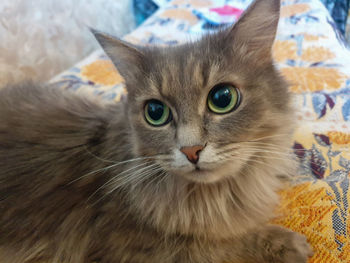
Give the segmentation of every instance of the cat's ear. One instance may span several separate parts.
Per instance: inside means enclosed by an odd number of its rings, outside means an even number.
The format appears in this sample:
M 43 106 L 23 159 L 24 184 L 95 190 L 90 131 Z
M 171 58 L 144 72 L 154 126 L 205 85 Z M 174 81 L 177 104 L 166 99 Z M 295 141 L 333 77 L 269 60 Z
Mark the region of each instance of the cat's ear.
M 116 67 L 119 72 L 126 81 L 134 79 L 138 74 L 142 74 L 143 70 L 143 65 L 145 58 L 140 48 L 137 47 L 124 41 L 101 32 L 94 29 L 90 29 L 101 46 L 105 52 L 112 61 Z
M 241 17 L 233 27 L 228 30 L 229 41 L 245 55 L 251 55 L 260 62 L 271 61 L 271 52 L 277 29 L 280 13 L 280 0 L 256 0 L 242 15 Z

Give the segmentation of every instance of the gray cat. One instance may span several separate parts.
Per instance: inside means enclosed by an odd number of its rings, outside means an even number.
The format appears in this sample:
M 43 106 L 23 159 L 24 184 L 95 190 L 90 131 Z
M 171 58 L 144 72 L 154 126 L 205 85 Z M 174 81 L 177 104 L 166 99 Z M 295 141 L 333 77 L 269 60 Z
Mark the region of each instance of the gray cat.
M 273 65 L 271 50 L 278 22 L 280 5 L 279 0 L 256 0 L 233 27 L 207 36 L 198 41 L 168 48 L 138 47 L 96 32 L 96 36 L 125 79 L 128 95 L 125 103 L 111 104 L 57 89 L 30 84 L 1 88 L 0 93 L 0 262 L 5 263 L 88 263 L 92 262 L 109 263 L 195 263 L 252 262 L 299 263 L 305 262 L 312 253 L 305 237 L 284 228 L 267 224 L 279 199 L 276 192 L 282 185 L 282 177 L 290 173 L 292 164 L 287 153 L 292 132 L 293 115 L 287 85 Z

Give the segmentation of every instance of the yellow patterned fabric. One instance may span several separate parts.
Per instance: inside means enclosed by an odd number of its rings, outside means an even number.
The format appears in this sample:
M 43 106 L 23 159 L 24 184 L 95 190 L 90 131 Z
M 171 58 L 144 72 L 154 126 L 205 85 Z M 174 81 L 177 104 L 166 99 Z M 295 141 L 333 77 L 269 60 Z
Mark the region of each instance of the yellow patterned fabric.
M 282 5 L 281 18 L 277 37 L 274 47 L 275 60 L 282 73 L 291 84 L 290 91 L 294 93 L 298 122 L 294 136 L 294 149 L 295 157 L 300 163 L 299 172 L 295 176 L 295 183 L 280 193 L 281 204 L 272 223 L 279 224 L 306 235 L 315 252 L 309 263 L 350 263 L 350 223 L 349 214 L 350 192 L 349 182 L 350 176 L 350 52 L 342 41 L 328 12 L 319 0 L 283 0 Z M 125 38 L 128 41 L 140 44 L 174 45 L 182 42 L 189 38 L 193 39 L 226 21 L 234 22 L 245 8 L 250 4 L 252 0 L 204 0 L 172 0 L 136 30 Z M 63 73 L 52 81 L 54 85 L 79 92 L 88 92 L 105 99 L 119 101 L 124 91 L 121 77 L 100 49 L 73 68 Z

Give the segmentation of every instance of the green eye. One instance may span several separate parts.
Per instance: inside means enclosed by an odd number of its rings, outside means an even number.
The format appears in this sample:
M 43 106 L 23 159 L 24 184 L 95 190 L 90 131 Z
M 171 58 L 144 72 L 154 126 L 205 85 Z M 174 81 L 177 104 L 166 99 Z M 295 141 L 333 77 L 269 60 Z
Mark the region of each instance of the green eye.
M 229 112 L 235 109 L 239 106 L 240 100 L 240 94 L 238 89 L 233 86 L 229 84 L 218 84 L 211 90 L 208 96 L 208 106 L 211 111 L 217 114 L 224 114 Z
M 145 106 L 145 118 L 148 123 L 154 126 L 161 126 L 166 124 L 171 121 L 171 112 L 168 106 L 158 100 L 152 99 L 147 102 Z

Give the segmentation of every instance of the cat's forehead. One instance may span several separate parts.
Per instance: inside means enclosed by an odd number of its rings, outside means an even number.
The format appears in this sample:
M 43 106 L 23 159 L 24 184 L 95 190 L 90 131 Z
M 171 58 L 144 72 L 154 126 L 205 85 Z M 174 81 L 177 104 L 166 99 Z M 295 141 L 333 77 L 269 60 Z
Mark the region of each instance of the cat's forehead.
M 225 65 L 224 59 L 214 50 L 209 50 L 203 47 L 202 43 L 188 43 L 177 47 L 161 48 L 152 51 L 153 53 L 151 61 L 149 78 L 152 87 L 158 90 L 162 96 L 171 97 L 175 97 L 180 100 L 193 100 L 198 98 L 202 93 L 206 93 L 207 89 L 215 85 L 219 82 L 223 82 L 237 77 L 235 73 L 229 70 Z
M 206 60 L 200 59 L 195 51 L 191 48 L 181 48 L 170 48 L 158 50 L 157 58 L 152 60 L 152 62 L 148 81 L 148 85 L 152 94 L 166 100 L 174 106 L 180 109 L 186 104 L 187 111 L 190 106 L 197 107 L 203 95 L 205 88 L 211 80 L 214 74 L 215 68 L 213 65 L 209 65 Z

